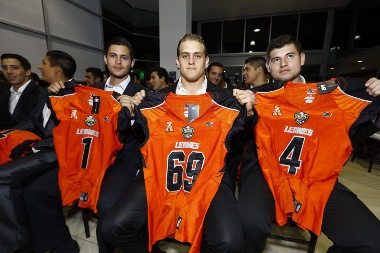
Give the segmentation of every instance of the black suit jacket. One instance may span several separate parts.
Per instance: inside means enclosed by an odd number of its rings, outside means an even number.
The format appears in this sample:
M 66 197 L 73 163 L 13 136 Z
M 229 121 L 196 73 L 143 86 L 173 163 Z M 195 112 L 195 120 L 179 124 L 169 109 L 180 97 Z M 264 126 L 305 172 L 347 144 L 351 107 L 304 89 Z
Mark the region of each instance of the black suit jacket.
M 2 87 L 0 90 L 0 130 L 12 128 L 13 127 L 24 120 L 26 120 L 34 109 L 35 109 L 39 102 L 38 100 L 43 89 L 33 82 L 30 82 L 21 95 L 19 100 L 12 115 L 9 112 L 9 104 L 11 93 L 10 91 L 11 85 L 7 83 L 0 84 Z

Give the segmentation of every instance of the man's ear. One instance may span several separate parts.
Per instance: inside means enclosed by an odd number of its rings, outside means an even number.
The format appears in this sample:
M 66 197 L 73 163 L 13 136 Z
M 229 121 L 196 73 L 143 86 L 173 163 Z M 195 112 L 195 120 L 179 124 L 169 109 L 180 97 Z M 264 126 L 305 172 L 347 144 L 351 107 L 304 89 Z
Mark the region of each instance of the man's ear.
M 176 61 L 177 70 L 178 69 L 180 69 L 180 64 L 177 56 Z
M 131 62 L 131 64 L 130 68 L 132 68 L 134 66 L 135 62 L 134 58 Z
M 53 67 L 54 72 L 57 76 L 61 71 L 61 68 L 57 65 L 56 65 L 54 66 Z
M 305 62 L 305 57 L 306 57 L 304 53 L 301 53 L 300 56 L 301 62 L 301 66 L 303 66 Z
M 109 65 L 107 63 L 107 58 L 105 54 L 104 57 L 103 57 L 105 65 Z
M 265 64 L 268 71 L 270 74 L 270 66 L 268 62 L 265 63 L 267 64 Z
M 29 69 L 24 72 L 26 72 L 26 76 L 30 77 L 31 73 L 32 73 L 31 69 Z

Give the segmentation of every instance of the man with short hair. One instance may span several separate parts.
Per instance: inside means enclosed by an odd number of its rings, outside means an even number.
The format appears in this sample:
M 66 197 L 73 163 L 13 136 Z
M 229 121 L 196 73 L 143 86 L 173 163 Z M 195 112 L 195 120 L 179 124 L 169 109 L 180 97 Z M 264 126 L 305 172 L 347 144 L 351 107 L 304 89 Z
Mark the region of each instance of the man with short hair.
M 95 83 L 99 83 L 102 82 L 103 78 L 103 73 L 101 69 L 93 67 L 90 67 L 85 70 L 85 82 L 87 86 L 94 86 Z
M 303 216 L 295 222 L 300 223 L 310 222 L 324 233 L 334 244 L 327 253 L 340 252 L 380 252 L 380 244 L 378 238 L 380 231 L 380 221 L 357 197 L 353 192 L 336 180 L 331 189 L 328 179 L 320 182 L 318 170 L 325 169 L 320 167 L 308 167 L 308 175 L 314 175 L 312 181 L 306 178 L 293 193 L 294 211 L 286 214 L 298 216 L 301 209 Z M 278 183 L 270 179 L 266 180 L 269 171 L 277 168 L 260 168 L 256 151 L 256 146 L 262 136 L 258 135 L 252 137 L 249 141 L 241 168 L 239 202 L 239 212 L 243 222 L 246 241 L 250 242 L 246 248 L 246 253 L 261 252 L 265 249 L 265 241 L 272 231 L 272 225 L 275 213 L 279 211 L 279 206 L 283 207 L 291 201 L 289 198 L 275 202 L 272 192 L 275 188 L 276 199 L 282 193 L 287 196 L 288 184 L 294 187 L 298 183 L 297 178 L 290 182 L 285 181 L 281 189 L 272 185 Z M 288 81 L 291 81 L 290 86 L 294 83 L 306 83 L 300 72 L 305 60 L 305 55 L 301 50 L 301 44 L 293 36 L 283 35 L 274 39 L 269 43 L 267 51 L 268 61 L 266 65 L 273 78 L 277 82 L 266 86 L 265 91 L 275 92 L 280 88 L 286 87 Z M 307 153 L 313 156 L 312 160 L 314 165 L 316 153 L 326 156 L 326 170 L 333 165 L 338 175 L 341 164 L 331 165 L 327 160 L 331 159 L 328 149 L 317 149 L 312 152 L 308 151 L 304 142 L 309 141 L 309 149 L 311 136 L 326 124 L 323 117 L 328 119 L 342 113 L 337 111 L 334 115 L 328 111 L 322 111 L 321 125 L 312 129 L 313 125 L 308 125 L 309 129 L 304 125 L 310 116 L 305 113 L 303 120 L 294 122 L 303 127 L 288 126 L 292 128 L 306 130 L 306 132 L 299 132 L 302 136 L 294 136 L 288 147 L 293 149 L 285 149 L 277 161 L 284 169 L 289 168 L 287 176 L 293 178 L 289 171 L 291 167 L 301 169 L 301 154 L 300 149 L 305 148 Z M 340 89 L 353 96 L 372 101 L 371 95 L 378 96 L 380 92 L 380 80 L 372 78 L 365 82 L 348 79 L 344 82 L 339 82 L 336 89 Z M 314 87 L 305 92 L 305 97 L 295 98 L 296 93 L 290 92 L 285 102 L 283 96 L 269 113 L 279 120 L 278 125 L 285 117 L 283 113 L 290 107 L 286 105 L 297 100 L 297 106 L 301 110 L 307 110 L 312 111 L 314 107 L 313 102 L 319 92 Z M 368 132 L 364 128 L 379 129 L 377 120 L 369 122 L 364 122 L 350 134 L 350 141 L 354 143 L 354 139 L 362 139 Z M 324 195 L 323 191 L 317 191 L 320 197 L 316 201 L 315 190 L 323 184 L 323 190 L 330 194 Z M 378 119 L 377 111 L 373 110 L 368 116 Z M 314 195 L 304 198 L 301 204 L 298 200 L 308 193 L 312 195 L 312 187 Z M 350 117 L 355 113 L 359 116 L 357 108 L 351 108 Z M 317 213 L 322 206 L 322 213 L 311 217 L 307 214 Z M 333 101 L 330 106 L 334 110 L 337 102 Z M 321 139 L 313 147 L 323 142 L 326 143 L 326 139 Z M 279 143 L 276 142 L 276 149 L 282 150 Z M 322 196 L 327 196 L 327 202 L 322 201 Z M 288 132 L 286 127 L 280 134 Z M 368 93 L 360 92 L 365 88 Z M 361 116 L 366 116 L 363 109 Z M 340 145 L 344 148 L 343 139 Z M 272 159 L 267 162 L 276 163 Z M 323 99 L 321 94 L 317 99 Z M 287 151 L 293 153 L 288 156 Z M 272 124 L 277 124 L 275 119 Z M 332 101 L 326 98 L 326 102 Z M 266 132 L 263 136 L 269 136 Z M 302 163 L 310 163 L 309 160 Z M 311 206 L 309 199 L 313 202 Z M 337 127 L 334 131 L 339 131 Z
M 98 213 L 97 232 L 97 240 L 100 253 L 113 253 L 115 249 L 99 236 L 99 231 L 103 225 L 103 221 L 109 210 L 114 204 L 119 197 L 127 188 L 129 184 L 135 176 L 137 172 L 142 166 L 140 149 L 139 148 L 140 143 L 135 137 L 131 128 L 129 128 L 124 132 L 125 136 L 122 150 L 119 151 L 114 162 L 105 172 L 101 185 L 99 197 L 97 204 Z M 104 57 L 104 63 L 106 64 L 110 74 L 106 82 L 97 83 L 92 87 L 104 90 L 114 92 L 120 104 L 131 109 L 131 100 L 133 95 L 142 90 L 149 91 L 145 87 L 131 80 L 129 73 L 135 62 L 133 48 L 130 42 L 125 37 L 117 36 L 110 39 L 105 46 Z M 49 90 L 56 93 L 65 87 L 65 83 L 61 82 L 57 82 L 50 85 Z
M 153 67 L 150 71 L 150 82 L 153 90 L 156 91 L 157 91 L 164 88 L 168 86 L 168 73 L 165 68 L 159 67 Z
M 265 64 L 266 64 L 266 60 L 264 57 L 252 56 L 245 59 L 245 62 L 243 74 L 247 88 L 251 88 L 256 89 L 254 88 L 262 85 L 268 83 L 267 74 L 268 76 L 268 71 Z
M 131 79 L 136 83 L 140 84 L 141 81 L 140 76 L 138 73 L 134 72 L 130 72 Z
M 106 240 L 129 253 L 141 253 L 148 252 L 148 244 L 151 243 L 152 228 L 149 224 L 150 235 L 148 240 L 148 217 L 153 214 L 148 209 L 147 199 L 152 200 L 152 192 L 160 196 L 168 191 L 173 192 L 183 191 L 181 189 L 173 190 L 173 184 L 177 187 L 183 184 L 187 190 L 192 184 L 196 185 L 195 180 L 203 177 L 197 174 L 203 161 L 202 155 L 208 156 L 202 152 L 209 144 L 218 149 L 215 139 L 211 138 L 205 140 L 203 150 L 194 150 L 191 154 L 197 157 L 193 162 L 186 163 L 183 159 L 181 150 L 173 150 L 167 158 L 175 164 L 169 163 L 167 168 L 158 166 L 156 170 L 163 174 L 167 173 L 168 177 L 167 184 L 170 189 L 160 192 L 155 192 L 155 184 L 148 183 L 154 177 L 151 170 L 148 175 L 142 175 L 144 170 L 139 172 L 136 179 L 131 183 L 128 190 L 118 201 L 105 219 L 101 233 Z M 197 217 L 196 223 L 181 225 L 182 218 L 178 216 L 177 229 L 181 226 L 181 231 L 185 231 L 182 236 L 189 238 L 195 234 L 203 235 L 195 240 L 187 241 L 202 247 L 201 252 L 220 252 L 239 253 L 244 251 L 244 240 L 239 217 L 236 213 L 237 209 L 234 193 L 235 178 L 237 169 L 232 161 L 232 156 L 227 155 L 225 164 L 223 176 L 219 177 L 220 183 L 216 189 L 212 186 L 214 180 L 209 180 L 208 196 L 197 195 L 197 191 L 188 193 L 189 206 L 199 206 L 199 212 L 188 212 L 184 220 L 190 217 Z M 209 60 L 205 43 L 200 36 L 193 34 L 187 34 L 178 42 L 176 63 L 180 71 L 180 77 L 177 83 L 162 90 L 165 93 L 194 97 L 194 103 L 197 103 L 197 97 L 202 100 L 206 92 L 219 93 L 235 103 L 232 92 L 221 88 L 213 83 L 205 77 L 204 70 Z M 184 136 L 186 131 L 177 127 L 173 128 L 174 123 L 169 120 L 163 128 L 171 140 L 177 135 L 179 140 L 187 137 L 181 137 L 181 131 Z M 177 113 L 192 120 L 190 110 L 196 110 L 197 106 L 182 106 L 174 109 Z M 206 116 L 202 119 L 208 121 L 201 125 L 209 127 L 214 134 L 216 130 L 220 133 L 221 129 L 212 129 L 214 122 Z M 135 95 L 133 101 L 142 100 L 145 95 L 143 91 Z M 192 139 L 187 144 L 194 143 L 193 149 L 197 149 L 196 140 Z M 202 172 L 208 175 L 210 167 L 204 167 Z M 178 209 L 185 209 L 187 205 L 180 202 Z M 166 210 L 173 210 L 177 208 L 168 204 Z M 168 231 L 161 229 L 157 234 L 163 235 Z M 153 245 L 153 252 L 162 252 L 157 248 Z M 207 181 L 200 181 L 200 185 L 207 186 Z M 224 157 L 219 157 L 218 162 L 225 162 Z M 207 211 L 202 208 L 205 204 L 209 204 Z M 165 184 L 165 180 L 161 180 L 156 184 Z M 252 109 L 252 104 L 248 103 L 247 107 Z M 175 226 L 169 226 L 169 230 L 175 229 Z M 237 148 L 232 143 L 230 147 Z M 183 167 L 187 165 L 186 173 Z M 199 113 L 203 109 L 200 105 Z M 162 221 L 163 226 L 168 225 Z M 157 215 L 162 215 L 159 210 Z M 153 131 L 151 135 L 157 135 Z M 192 138 L 191 134 L 186 138 Z M 163 207 L 166 203 L 160 203 Z M 192 180 L 184 179 L 191 177 Z M 164 145 L 162 142 L 157 145 Z
M 44 155 L 44 159 L 50 159 L 50 164 L 55 164 L 55 166 L 31 182 L 25 187 L 24 196 L 25 205 L 28 212 L 33 234 L 34 248 L 35 252 L 64 252 L 77 253 L 80 251 L 78 243 L 72 239 L 69 229 L 66 225 L 62 210 L 61 194 L 58 185 L 58 172 L 57 159 L 53 148 L 52 129 L 56 124 L 55 116 L 53 118 L 47 103 L 49 103 L 48 98 L 46 93 L 46 103 L 37 109 L 35 113 L 37 118 L 43 118 L 43 124 L 36 127 L 44 128 L 45 136 L 44 145 L 39 146 L 35 146 L 36 150 L 42 150 L 34 155 Z M 73 77 L 76 70 L 76 63 L 72 56 L 65 52 L 57 50 L 52 50 L 47 52 L 40 65 L 39 68 L 43 80 L 49 83 L 60 82 L 74 82 Z M 47 167 L 48 163 L 40 165 Z
M 7 210 L 1 213 L 0 227 L 2 227 L 0 248 L 0 252 L 21 252 L 32 247 L 32 235 L 28 218 L 23 199 L 23 186 L 31 174 L 38 173 L 45 168 L 32 168 L 29 170 L 25 163 L 27 159 L 33 162 L 39 161 L 40 156 L 35 156 L 27 145 L 23 145 L 23 143 L 33 143 L 33 141 L 28 139 L 33 135 L 30 132 L 13 130 L 23 121 L 32 118 L 32 113 L 41 101 L 42 89 L 30 79 L 31 70 L 31 66 L 28 60 L 18 54 L 6 53 L 1 56 L 1 65 L 4 74 L 8 82 L 4 83 L 0 81 L 0 137 L 3 141 L 1 149 L 4 153 L 3 156 L 9 155 L 7 151 L 11 152 L 12 161 L 0 165 L 0 197 L 1 201 L 0 206 L 0 210 Z M 7 138 L 13 134 L 19 135 L 19 142 L 12 141 L 6 142 Z M 18 157 L 22 153 L 26 153 L 30 154 L 25 157 Z M 16 147 L 12 145 L 21 144 Z M 12 152 L 17 150 L 21 152 Z M 35 134 L 32 138 L 36 138 Z
M 224 72 L 224 65 L 219 62 L 213 62 L 209 64 L 206 69 L 206 78 L 212 82 L 213 84 L 221 86 L 220 85 L 220 84 L 223 80 Z
M 0 92 L 0 130 L 9 129 L 27 118 L 31 112 L 36 106 L 38 102 L 38 97 L 41 92 L 41 88 L 35 83 L 30 80 L 31 72 L 31 66 L 28 60 L 20 55 L 11 53 L 1 54 L 1 66 L 3 73 L 9 84 L 2 84 L 3 86 Z

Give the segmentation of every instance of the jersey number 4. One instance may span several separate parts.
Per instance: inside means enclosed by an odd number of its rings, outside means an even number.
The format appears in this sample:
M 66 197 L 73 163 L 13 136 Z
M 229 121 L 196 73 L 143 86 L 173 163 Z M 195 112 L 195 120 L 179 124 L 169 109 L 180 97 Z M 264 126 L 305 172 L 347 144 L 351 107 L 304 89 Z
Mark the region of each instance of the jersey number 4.
M 205 158 L 203 153 L 201 152 L 192 151 L 189 155 L 187 161 L 184 151 L 178 150 L 180 151 L 173 151 L 169 154 L 168 159 L 167 168 L 166 183 L 166 187 L 169 192 L 175 192 L 180 191 L 183 185 L 185 192 L 191 192 L 192 187 L 196 180 L 198 175 L 203 167 Z
M 288 174 L 292 174 L 295 175 L 297 174 L 297 170 L 300 168 L 302 161 L 300 158 L 305 139 L 304 137 L 294 136 L 285 149 L 281 155 L 279 159 L 280 164 L 284 166 L 288 167 Z

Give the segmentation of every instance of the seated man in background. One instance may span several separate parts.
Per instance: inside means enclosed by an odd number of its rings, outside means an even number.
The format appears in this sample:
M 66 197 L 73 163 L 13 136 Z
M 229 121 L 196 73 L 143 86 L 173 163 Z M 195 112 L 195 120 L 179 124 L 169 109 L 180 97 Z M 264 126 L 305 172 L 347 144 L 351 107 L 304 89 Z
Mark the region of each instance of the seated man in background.
M 164 88 L 168 87 L 168 73 L 165 68 L 159 67 L 155 67 L 150 70 L 150 83 L 154 91 L 157 91 Z
M 86 69 L 85 76 L 85 82 L 87 86 L 94 86 L 94 84 L 102 82 L 103 78 L 103 73 L 100 68 L 90 67 Z
M 245 59 L 245 62 L 243 74 L 243 75 L 245 83 L 245 87 L 251 89 L 255 91 L 260 88 L 257 87 L 270 82 L 267 78 L 268 74 L 268 71 L 265 64 L 266 64 L 266 59 L 262 57 L 252 56 Z
M 1 84 L 0 95 L 0 130 L 9 129 L 29 117 L 29 115 L 38 103 L 37 99 L 41 92 L 41 88 L 31 80 L 31 65 L 28 60 L 20 55 L 11 53 L 1 54 L 1 66 L 3 73 L 9 84 L 5 83 Z

